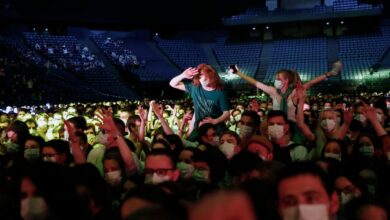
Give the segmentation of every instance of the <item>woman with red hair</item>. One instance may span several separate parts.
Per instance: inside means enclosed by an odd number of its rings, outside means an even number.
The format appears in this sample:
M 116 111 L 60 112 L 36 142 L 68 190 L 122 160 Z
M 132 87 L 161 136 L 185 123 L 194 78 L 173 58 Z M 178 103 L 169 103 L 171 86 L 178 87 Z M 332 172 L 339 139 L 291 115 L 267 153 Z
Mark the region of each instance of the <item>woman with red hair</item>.
M 211 65 L 205 64 L 200 64 L 195 68 L 191 67 L 187 69 L 179 75 L 171 79 L 170 86 L 177 89 L 188 92 L 193 99 L 195 114 L 194 130 L 204 123 L 209 123 L 217 125 L 217 132 L 221 132 L 226 129 L 225 121 L 229 119 L 230 116 L 228 103 L 222 82 L 216 70 Z

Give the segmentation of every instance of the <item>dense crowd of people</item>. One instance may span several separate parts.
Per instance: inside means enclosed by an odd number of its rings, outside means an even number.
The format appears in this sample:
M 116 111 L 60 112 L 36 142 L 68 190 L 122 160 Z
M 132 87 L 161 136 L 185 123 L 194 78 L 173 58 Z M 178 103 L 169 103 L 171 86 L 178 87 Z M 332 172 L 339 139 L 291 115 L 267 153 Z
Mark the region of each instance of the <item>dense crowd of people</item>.
M 341 62 L 334 65 L 332 70 L 305 84 L 300 81 L 298 73 L 290 70 L 280 70 L 275 74 L 275 86 L 267 86 L 247 76 L 236 66 L 231 71 L 263 91 L 266 95 L 259 98 L 239 97 L 227 97 L 223 84 L 212 66 L 205 64 L 189 68 L 171 80 L 170 85 L 189 94 L 190 98 L 181 100 L 152 100 L 62 104 L 13 108 L 4 109 L 0 114 L 0 207 L 1 219 L 215 219 L 347 219 L 388 219 L 390 196 L 390 113 L 389 94 L 329 95 L 307 95 L 307 89 L 316 83 L 338 74 L 341 69 Z

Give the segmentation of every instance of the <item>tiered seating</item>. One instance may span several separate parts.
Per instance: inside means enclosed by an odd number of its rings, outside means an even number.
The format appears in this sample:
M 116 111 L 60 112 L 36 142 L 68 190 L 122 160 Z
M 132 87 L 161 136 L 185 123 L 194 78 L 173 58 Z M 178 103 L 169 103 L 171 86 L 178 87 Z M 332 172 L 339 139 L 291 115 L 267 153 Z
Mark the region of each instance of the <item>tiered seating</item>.
M 325 38 L 311 38 L 307 39 L 287 40 L 273 41 L 272 57 L 264 82 L 270 82 L 274 81 L 276 71 L 284 68 L 293 69 L 299 72 L 301 77 L 302 81 L 307 81 L 314 78 L 320 74 L 322 74 L 328 69 L 327 62 L 327 46 Z
M 261 42 L 256 42 L 252 43 L 248 42 L 244 43 L 245 42 L 239 43 L 227 43 L 225 39 L 221 38 L 222 39 L 218 39 L 214 47 L 214 52 L 220 64 L 220 69 L 224 70 L 228 68 L 229 65 L 237 64 L 241 71 L 252 77 L 254 77 L 258 69 L 260 63 L 260 59 L 262 48 Z M 243 80 L 234 80 L 233 83 L 241 83 Z
M 76 73 L 86 81 L 87 81 L 92 88 L 99 91 L 103 96 L 111 96 L 115 98 L 125 98 L 134 99 L 135 95 L 121 79 L 112 71 L 106 68 L 102 60 L 98 58 L 94 52 L 86 46 L 81 44 L 77 38 L 73 36 L 64 36 L 42 35 L 41 34 L 26 32 L 24 35 L 28 44 L 38 53 L 48 58 L 52 61 L 58 64 L 58 66 Z
M 109 59 L 120 68 L 126 71 L 136 74 L 141 81 L 165 81 L 170 79 L 177 73 L 177 69 L 173 68 L 165 63 L 162 58 L 155 54 L 144 41 L 142 41 L 131 39 L 127 39 L 117 40 L 110 36 L 105 34 L 98 35 L 91 35 L 92 38 L 102 50 Z M 127 56 L 131 58 L 128 63 L 122 63 L 117 59 L 118 55 Z
M 340 50 L 340 58 L 344 60 L 346 59 L 351 60 L 377 60 L 380 58 L 390 45 L 390 38 L 387 36 L 377 35 L 372 36 L 348 36 L 341 37 L 339 42 Z
M 380 7 L 378 6 L 373 6 L 369 4 L 360 3 L 359 4 L 357 0 L 338 0 L 334 2 L 334 6 L 333 6 L 335 11 L 344 11 L 363 10 L 370 10 L 376 7 Z
M 180 68 L 184 70 L 189 67 L 194 67 L 201 63 L 209 63 L 204 53 L 198 45 L 196 45 L 193 41 L 189 40 L 168 40 L 158 39 L 157 42 L 158 47 Z

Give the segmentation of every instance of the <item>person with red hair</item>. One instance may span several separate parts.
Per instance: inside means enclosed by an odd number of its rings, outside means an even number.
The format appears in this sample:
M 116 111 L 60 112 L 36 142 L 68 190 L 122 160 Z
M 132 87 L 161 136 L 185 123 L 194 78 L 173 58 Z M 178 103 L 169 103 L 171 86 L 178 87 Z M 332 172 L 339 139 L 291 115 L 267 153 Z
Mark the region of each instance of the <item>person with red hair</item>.
M 190 67 L 188 68 L 179 75 L 171 79 L 170 86 L 172 87 L 189 93 L 193 100 L 195 113 L 194 129 L 198 128 L 201 124 L 209 123 L 217 125 L 217 132 L 222 132 L 226 127 L 225 121 L 229 119 L 230 116 L 228 103 L 222 82 L 216 70 L 211 65 L 205 64 L 199 64 L 196 68 Z

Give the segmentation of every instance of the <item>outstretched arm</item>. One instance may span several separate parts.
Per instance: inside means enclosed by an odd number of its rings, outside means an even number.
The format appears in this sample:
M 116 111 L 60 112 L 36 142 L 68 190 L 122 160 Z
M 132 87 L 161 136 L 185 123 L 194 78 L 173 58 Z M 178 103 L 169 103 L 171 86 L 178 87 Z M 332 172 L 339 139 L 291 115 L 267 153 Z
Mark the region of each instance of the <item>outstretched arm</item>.
M 337 61 L 333 64 L 333 68 L 328 72 L 324 73 L 324 74 L 319 76 L 304 84 L 305 89 L 308 89 L 314 85 L 318 83 L 327 79 L 328 78 L 336 75 L 341 71 L 342 67 L 342 63 L 339 61 Z
M 185 91 L 185 86 L 183 82 L 181 81 L 184 79 L 191 79 L 196 75 L 198 74 L 198 70 L 195 68 L 189 67 L 191 68 L 188 68 L 183 72 L 179 75 L 171 79 L 171 80 L 169 84 L 172 87 L 180 90 Z
M 375 131 L 378 137 L 382 136 L 387 134 L 386 130 L 383 127 L 377 120 L 376 117 L 376 111 L 374 107 L 368 107 L 370 108 L 366 108 L 363 110 L 363 114 L 367 117 Z
M 259 89 L 263 91 L 269 95 L 273 95 L 276 94 L 276 91 L 274 87 L 270 86 L 267 85 L 263 83 L 258 81 L 251 77 L 244 74 L 236 67 L 237 68 L 237 72 L 233 74 L 239 75 L 238 76 Z

